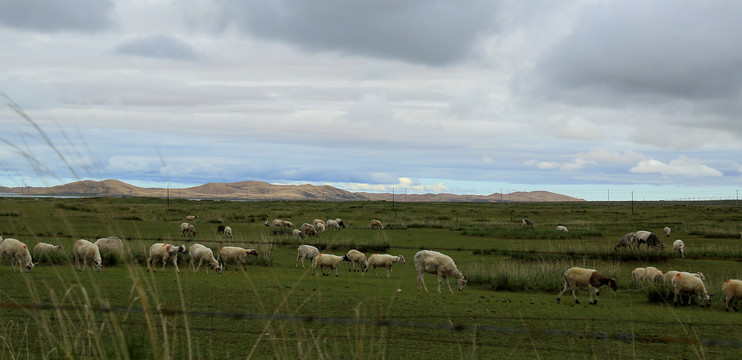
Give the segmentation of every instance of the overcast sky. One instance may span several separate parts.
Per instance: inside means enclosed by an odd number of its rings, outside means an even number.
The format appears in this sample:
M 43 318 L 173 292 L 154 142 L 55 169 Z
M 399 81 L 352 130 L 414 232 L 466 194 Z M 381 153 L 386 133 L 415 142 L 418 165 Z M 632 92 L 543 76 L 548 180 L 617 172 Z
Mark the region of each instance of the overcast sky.
M 172 187 L 251 180 L 282 184 L 328 184 L 351 191 L 445 192 L 473 194 L 545 190 L 591 200 L 638 199 L 736 198 L 742 174 L 742 29 L 742 2 L 721 0 L 621 1 L 482 0 L 462 1 L 377 0 L 253 1 L 201 0 L 188 1 L 0 0 L 0 124 L 0 186 L 51 185 L 82 179 L 118 179 L 142 186 Z

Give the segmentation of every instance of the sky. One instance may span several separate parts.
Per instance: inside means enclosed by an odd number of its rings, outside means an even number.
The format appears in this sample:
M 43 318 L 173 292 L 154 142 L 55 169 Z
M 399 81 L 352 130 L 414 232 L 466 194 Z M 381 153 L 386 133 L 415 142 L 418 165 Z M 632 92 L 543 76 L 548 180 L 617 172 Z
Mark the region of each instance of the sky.
M 118 179 L 138 186 L 185 187 L 211 182 L 264 181 L 276 184 L 325 184 L 351 191 L 480 194 L 544 190 L 590 200 L 736 199 L 742 178 L 742 49 L 742 2 L 714 0 L 620 1 L 482 0 L 460 1 L 381 0 L 249 1 L 219 0 L 168 1 L 48 0 L 0 0 L 0 186 L 50 186 L 83 179 Z

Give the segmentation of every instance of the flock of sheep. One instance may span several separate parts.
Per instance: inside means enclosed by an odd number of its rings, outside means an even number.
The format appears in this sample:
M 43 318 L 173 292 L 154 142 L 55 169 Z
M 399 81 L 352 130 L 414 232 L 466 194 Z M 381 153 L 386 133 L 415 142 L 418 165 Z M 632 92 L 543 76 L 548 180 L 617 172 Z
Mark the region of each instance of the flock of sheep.
M 322 253 L 315 247 L 305 244 L 299 246 L 295 267 L 301 263 L 305 269 L 304 260 L 311 260 L 312 275 L 318 267 L 325 277 L 334 271 L 337 277 L 340 262 L 348 261 L 348 271 L 360 271 L 362 278 L 371 268 L 378 279 L 376 268 L 382 267 L 387 269 L 387 278 L 391 277 L 393 264 L 407 262 L 402 255 L 374 254 L 367 257 L 363 252 L 352 249 L 342 256 Z M 683 295 L 691 295 L 688 299 L 688 305 L 695 294 L 700 305 L 710 306 L 711 298 L 706 289 L 704 274 L 673 271 L 664 273 L 655 267 L 634 268 L 632 275 L 634 282 L 647 281 L 661 283 L 674 288 L 673 304 L 677 305 Z M 460 292 L 466 286 L 467 276 L 459 271 L 451 257 L 436 251 L 422 250 L 415 254 L 413 261 L 418 272 L 417 279 L 418 289 L 428 291 L 423 278 L 425 273 L 438 275 L 438 293 L 444 278 L 449 290 L 453 294 L 448 278 L 455 278 Z M 246 270 L 248 255 L 258 256 L 257 250 L 231 246 L 221 247 L 216 258 L 210 248 L 200 244 L 192 244 L 188 250 L 190 258 L 189 268 L 196 273 L 204 263 L 220 274 L 230 261 Z M 596 305 L 600 286 L 606 285 L 615 291 L 617 287 L 616 280 L 608 277 L 593 269 L 572 267 L 563 274 L 564 287 L 557 296 L 558 303 L 565 292 L 571 291 L 575 304 L 580 303 L 575 294 L 577 287 L 587 288 L 590 296 L 589 304 Z M 102 270 L 101 252 L 123 252 L 123 243 L 119 237 L 105 237 L 92 242 L 84 239 L 77 240 L 72 247 L 75 260 L 75 269 L 82 271 L 88 266 L 97 272 Z M 313 224 L 305 223 L 297 230 L 290 221 L 276 219 L 271 222 L 265 220 L 265 225 L 271 227 L 274 233 L 291 233 L 296 237 L 315 236 L 329 228 L 342 230 L 346 226 L 341 219 L 327 220 L 315 219 Z M 25 244 L 17 239 L 0 237 L 0 259 L 9 256 L 14 273 L 17 265 L 29 273 L 34 266 L 30 252 Z M 155 243 L 150 247 L 147 268 L 154 272 L 157 261 L 162 262 L 162 272 L 169 262 L 180 273 L 177 263 L 179 253 L 186 253 L 186 245 L 174 245 L 166 243 Z M 638 249 L 642 243 L 658 251 L 664 249 L 664 245 L 654 233 L 642 230 L 625 234 L 613 249 L 625 248 Z M 730 306 L 737 311 L 735 302 L 742 298 L 742 280 L 729 279 L 723 284 L 722 289 L 725 295 L 725 310 L 729 311 Z M 34 255 L 39 256 L 45 253 L 64 250 L 64 246 L 39 243 L 34 246 Z M 196 232 L 193 223 L 198 217 L 189 215 L 180 226 L 182 235 L 195 236 Z M 681 240 L 674 240 L 673 251 L 683 258 L 686 244 Z M 232 228 L 219 225 L 218 232 L 229 238 L 233 237 Z M 385 229 L 380 220 L 370 220 L 370 229 Z M 522 219 L 523 226 L 534 226 L 528 219 Z M 664 227 L 664 234 L 669 238 L 671 231 L 670 227 Z M 560 225 L 556 230 L 566 232 L 567 228 Z M 326 274 L 324 268 L 329 268 L 330 272 Z

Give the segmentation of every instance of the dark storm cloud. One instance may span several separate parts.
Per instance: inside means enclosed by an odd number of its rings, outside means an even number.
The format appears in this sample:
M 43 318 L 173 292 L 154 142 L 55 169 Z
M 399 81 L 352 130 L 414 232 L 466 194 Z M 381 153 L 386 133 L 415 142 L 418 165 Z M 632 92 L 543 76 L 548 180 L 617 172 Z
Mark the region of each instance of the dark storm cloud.
M 410 62 L 432 65 L 442 65 L 454 63 L 466 57 L 479 38 L 495 27 L 494 21 L 497 2 L 480 0 L 461 2 L 412 0 L 408 1 L 384 0 L 380 1 L 344 0 L 330 0 L 308 1 L 282 0 L 266 2 L 260 1 L 245 2 L 239 1 L 215 2 L 214 6 L 220 7 L 223 11 L 222 20 L 258 37 L 285 42 L 310 51 L 335 51 L 348 54 L 398 59 Z
M 742 3 L 727 1 L 697 1 L 651 2 L 631 0 L 599 4 L 582 13 L 571 33 L 559 42 L 538 62 L 530 84 L 533 90 L 551 97 L 600 102 L 621 99 L 635 101 L 663 99 L 700 100 L 717 99 L 734 99 L 739 93 L 742 80 L 742 26 L 738 16 L 742 13 Z
M 139 38 L 118 46 L 116 52 L 120 54 L 132 55 L 148 57 L 181 60 L 194 60 L 198 58 L 196 51 L 188 44 L 178 39 L 168 35 L 154 35 L 149 37 Z
M 0 0 L 0 25 L 17 28 L 47 32 L 68 31 L 98 31 L 108 28 L 112 22 L 111 15 L 114 6 L 111 1 L 101 0 L 74 0 L 68 1 L 46 0 Z

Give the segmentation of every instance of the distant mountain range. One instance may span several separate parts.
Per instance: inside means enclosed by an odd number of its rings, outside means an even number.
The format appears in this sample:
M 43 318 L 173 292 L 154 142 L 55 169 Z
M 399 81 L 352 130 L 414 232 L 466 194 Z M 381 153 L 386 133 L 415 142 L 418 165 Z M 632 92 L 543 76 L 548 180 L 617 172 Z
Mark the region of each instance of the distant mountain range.
M 417 202 L 564 202 L 585 200 L 545 191 L 517 192 L 506 194 L 495 193 L 488 195 L 461 195 L 445 193 L 434 194 L 375 193 L 351 192 L 326 185 L 322 186 L 308 185 L 276 185 L 258 181 L 249 181 L 230 183 L 212 183 L 186 188 L 142 188 L 116 180 L 107 180 L 99 181 L 85 180 L 51 187 L 0 187 L 0 193 L 6 193 L 45 196 L 83 196 L 146 197 L 194 199 L 243 200 L 304 200 L 337 201 L 379 200 Z

